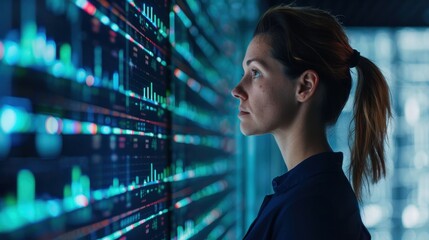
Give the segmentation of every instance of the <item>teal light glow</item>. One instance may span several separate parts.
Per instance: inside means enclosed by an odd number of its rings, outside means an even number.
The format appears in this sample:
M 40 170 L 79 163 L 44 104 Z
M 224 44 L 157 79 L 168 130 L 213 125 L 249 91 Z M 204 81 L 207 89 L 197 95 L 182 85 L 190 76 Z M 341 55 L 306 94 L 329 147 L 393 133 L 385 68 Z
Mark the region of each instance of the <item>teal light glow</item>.
M 110 19 L 106 16 L 102 16 L 100 19 L 100 20 L 104 25 L 108 25 L 110 23 Z
M 194 13 L 198 13 L 201 10 L 199 5 L 200 3 L 194 0 L 189 0 L 188 3 L 189 6 Z
M 33 64 L 34 62 L 34 51 L 33 42 L 35 38 L 36 40 L 37 34 L 37 27 L 36 23 L 32 22 L 24 22 L 21 29 L 21 34 L 20 51 L 19 62 L 21 66 L 29 66 Z
M 4 46 L 5 50 L 4 51 L 4 61 L 8 64 L 12 65 L 16 64 L 19 60 L 20 49 L 17 43 L 16 43 L 12 41 L 5 41 Z
M 47 65 L 52 65 L 54 62 L 56 58 L 56 45 L 55 41 L 49 40 L 46 43 L 44 54 L 44 60 Z
M 35 60 L 37 64 L 42 64 L 43 62 L 46 45 L 46 37 L 45 33 L 38 33 L 36 38 L 33 43 L 33 49 L 34 47 L 33 53 Z
M 83 8 L 87 3 L 87 1 L 85 0 L 76 0 L 75 3 L 75 4 L 81 8 Z
M 3 131 L 3 132 L 8 133 L 12 132 L 16 124 L 17 116 L 17 114 L 13 107 L 5 106 L 1 109 L 0 116 L 1 127 Z
M 100 129 L 101 134 L 103 134 L 107 135 L 111 133 L 111 127 L 109 126 L 102 126 Z
M 26 132 L 31 131 L 32 124 L 31 119 L 31 114 L 30 114 L 23 109 L 21 108 L 16 108 L 8 105 L 4 105 L 2 109 L 0 109 L 0 128 L 1 128 L 3 132 L 7 133 L 20 132 Z
M 110 26 L 113 31 L 116 32 L 119 30 L 119 26 L 117 24 L 113 23 L 112 22 L 111 26 Z
M 76 75 L 76 79 L 79 83 L 83 83 L 85 81 L 86 75 L 86 71 L 84 69 L 80 68 L 79 70 L 78 68 Z
M 205 79 L 210 83 L 212 87 L 216 88 L 221 92 L 225 92 L 225 88 L 219 88 L 224 85 L 219 83 L 219 81 L 223 79 L 213 68 L 206 66 L 197 59 L 194 55 L 189 49 L 187 43 L 176 43 L 175 48 L 176 50 L 197 72 L 201 74 L 201 76 L 206 76 Z
M 76 121 L 68 119 L 63 119 L 63 128 L 62 133 L 65 134 L 77 134 L 81 133 L 81 124 Z
M 180 101 L 178 105 L 173 107 L 172 105 L 169 105 L 169 110 L 173 112 L 173 113 L 185 118 L 206 129 L 214 130 L 218 130 L 219 126 L 212 123 L 219 123 L 223 120 L 221 120 L 221 116 L 215 116 L 204 109 L 202 109 L 191 104 L 185 101 Z M 172 101 L 173 102 L 175 102 L 174 95 Z
M 178 68 L 174 69 L 174 74 L 179 80 L 188 85 L 188 87 L 198 94 L 209 103 L 216 106 L 217 103 L 219 103 L 220 97 L 214 91 L 209 88 L 205 86 L 204 86 L 196 80 L 187 75 L 187 74 Z
M 37 133 L 36 136 L 35 140 L 36 144 L 36 149 L 38 153 L 41 157 L 55 157 L 59 155 L 61 151 L 62 147 L 62 139 L 61 135 L 55 135 L 43 133 Z
M 27 205 L 32 205 L 35 199 L 35 179 L 33 174 L 28 170 L 24 169 L 19 172 L 17 178 L 17 201 L 18 205 L 24 206 Z
M 64 73 L 64 67 L 63 63 L 59 62 L 61 61 L 57 61 L 53 64 L 52 69 L 52 74 L 56 77 L 61 77 Z
M 63 65 L 64 67 L 64 75 L 68 77 L 75 71 L 74 68 L 72 61 L 72 50 L 70 44 L 65 43 L 60 45 L 60 51 L 59 55 L 60 61 Z
M 185 27 L 190 28 L 192 26 L 192 22 L 190 20 L 178 5 L 176 5 L 178 4 L 174 5 L 173 9 L 174 11 L 182 22 L 184 23 Z
M 198 145 L 219 149 L 223 149 L 224 141 L 227 139 L 224 137 L 212 136 L 208 135 L 200 136 L 196 135 L 192 135 L 186 134 L 187 135 L 179 134 L 175 134 L 173 138 L 174 141 L 178 143 L 182 143 L 194 145 Z
M 61 213 L 61 207 L 57 201 L 50 200 L 48 201 L 47 201 L 46 205 L 48 213 L 53 217 L 59 216 Z
M 113 130 L 113 134 L 116 134 L 117 135 L 122 133 L 122 130 L 120 128 L 114 127 Z

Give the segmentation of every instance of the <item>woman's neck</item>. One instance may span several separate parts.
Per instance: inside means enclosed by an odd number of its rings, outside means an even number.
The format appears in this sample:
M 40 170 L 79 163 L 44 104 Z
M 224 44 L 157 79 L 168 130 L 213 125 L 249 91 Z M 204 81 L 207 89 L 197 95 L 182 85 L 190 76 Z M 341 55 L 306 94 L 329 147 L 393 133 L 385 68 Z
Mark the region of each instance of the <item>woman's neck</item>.
M 284 130 L 280 129 L 273 133 L 275 139 L 280 149 L 283 158 L 288 170 L 292 169 L 301 162 L 309 157 L 319 153 L 332 151 L 326 137 L 325 128 L 317 124 L 309 124 L 301 123 L 297 126 Z

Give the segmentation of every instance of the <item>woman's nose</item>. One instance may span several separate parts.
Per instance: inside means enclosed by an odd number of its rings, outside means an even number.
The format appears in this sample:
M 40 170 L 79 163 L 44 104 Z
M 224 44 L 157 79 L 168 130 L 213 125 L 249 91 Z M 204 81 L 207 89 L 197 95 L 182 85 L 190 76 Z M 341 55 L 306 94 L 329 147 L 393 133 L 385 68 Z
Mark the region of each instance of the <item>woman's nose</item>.
M 246 95 L 243 89 L 242 90 L 242 86 L 240 84 L 238 85 L 234 88 L 231 91 L 231 95 L 236 98 L 241 100 L 245 100 L 246 99 Z

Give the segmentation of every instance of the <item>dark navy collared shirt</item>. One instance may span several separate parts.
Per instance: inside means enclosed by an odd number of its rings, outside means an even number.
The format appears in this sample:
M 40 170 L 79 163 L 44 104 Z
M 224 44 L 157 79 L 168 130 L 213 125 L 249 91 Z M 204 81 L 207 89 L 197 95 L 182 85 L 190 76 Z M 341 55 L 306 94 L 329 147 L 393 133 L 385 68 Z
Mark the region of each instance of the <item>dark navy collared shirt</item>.
M 325 152 L 308 158 L 283 175 L 273 179 L 274 194 L 266 196 L 261 206 L 258 214 L 245 236 L 246 240 L 255 239 L 259 240 L 266 239 L 309 240 L 317 239 L 342 240 L 362 240 L 371 239 L 370 234 L 362 222 L 359 210 L 358 203 L 350 184 L 342 169 L 343 153 Z

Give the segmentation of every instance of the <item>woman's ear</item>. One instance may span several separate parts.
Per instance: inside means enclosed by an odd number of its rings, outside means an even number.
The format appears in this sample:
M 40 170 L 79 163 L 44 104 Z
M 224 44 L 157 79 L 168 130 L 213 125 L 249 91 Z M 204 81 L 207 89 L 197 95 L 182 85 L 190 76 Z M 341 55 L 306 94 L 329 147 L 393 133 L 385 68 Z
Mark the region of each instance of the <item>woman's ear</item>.
M 316 71 L 312 70 L 306 70 L 299 76 L 296 87 L 296 98 L 298 102 L 305 102 L 309 100 L 314 94 L 318 86 L 319 82 L 319 77 Z

